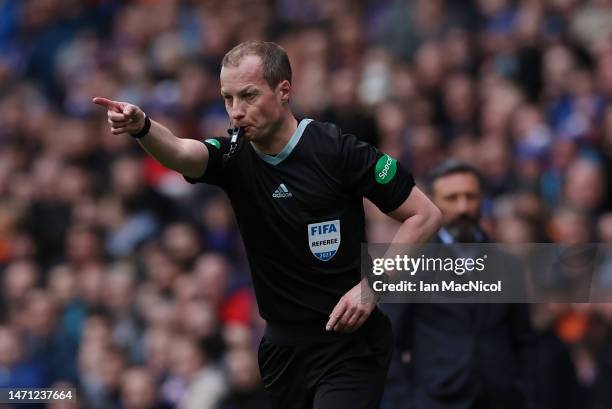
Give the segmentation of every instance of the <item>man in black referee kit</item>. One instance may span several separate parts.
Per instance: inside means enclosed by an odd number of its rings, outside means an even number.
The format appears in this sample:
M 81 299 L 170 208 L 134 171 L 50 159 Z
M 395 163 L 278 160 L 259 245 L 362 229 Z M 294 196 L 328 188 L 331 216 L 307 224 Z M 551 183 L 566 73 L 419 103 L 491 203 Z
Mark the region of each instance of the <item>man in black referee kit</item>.
M 150 119 L 135 105 L 97 97 L 92 101 L 107 108 L 112 134 L 128 133 L 135 137 L 144 149 L 167 167 L 182 173 L 190 183 L 203 182 L 220 186 L 229 196 L 246 247 L 260 313 L 267 322 L 267 330 L 260 344 L 258 357 L 263 382 L 275 408 L 358 409 L 377 408 L 382 394 L 392 349 L 390 321 L 376 306 L 374 296 L 362 297 L 360 266 L 360 244 L 366 241 L 362 198 L 366 197 L 391 216 L 403 222 L 393 241 L 410 244 L 424 242 L 439 229 L 441 213 L 415 185 L 410 174 L 394 159 L 350 135 L 343 135 L 335 125 L 304 119 L 298 122 L 290 110 L 291 68 L 286 52 L 275 43 L 250 41 L 238 45 L 224 56 L 220 75 L 221 93 L 234 130 L 232 138 L 220 137 L 199 141 L 178 138 L 162 125 Z

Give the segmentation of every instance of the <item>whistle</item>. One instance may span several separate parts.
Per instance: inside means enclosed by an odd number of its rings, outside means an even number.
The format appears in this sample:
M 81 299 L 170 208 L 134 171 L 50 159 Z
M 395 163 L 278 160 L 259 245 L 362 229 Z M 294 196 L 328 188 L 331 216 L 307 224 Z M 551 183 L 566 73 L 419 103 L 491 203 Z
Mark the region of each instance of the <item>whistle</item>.
M 244 128 L 242 127 L 235 127 L 227 130 L 228 134 L 231 136 L 230 141 L 231 144 L 237 143 L 239 138 L 243 137 L 244 132 Z
M 227 130 L 227 131 L 230 136 L 230 147 L 229 151 L 224 156 L 224 163 L 226 163 L 233 158 L 238 148 L 239 143 L 239 139 L 243 136 L 244 132 L 244 127 L 235 127 Z

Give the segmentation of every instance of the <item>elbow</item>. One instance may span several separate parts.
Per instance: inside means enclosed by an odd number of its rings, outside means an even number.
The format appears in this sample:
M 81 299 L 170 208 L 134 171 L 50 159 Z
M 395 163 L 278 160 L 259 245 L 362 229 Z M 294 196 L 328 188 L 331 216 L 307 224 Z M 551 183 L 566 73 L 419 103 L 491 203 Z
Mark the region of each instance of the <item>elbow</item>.
M 438 207 L 432 204 L 430 208 L 429 223 L 431 227 L 431 231 L 430 229 L 432 235 L 440 229 L 442 225 L 443 217 L 442 213 Z
M 422 211 L 406 220 L 417 233 L 419 243 L 420 242 L 425 242 L 437 233 L 441 226 L 443 217 L 441 212 L 432 202 L 430 205 L 422 209 Z

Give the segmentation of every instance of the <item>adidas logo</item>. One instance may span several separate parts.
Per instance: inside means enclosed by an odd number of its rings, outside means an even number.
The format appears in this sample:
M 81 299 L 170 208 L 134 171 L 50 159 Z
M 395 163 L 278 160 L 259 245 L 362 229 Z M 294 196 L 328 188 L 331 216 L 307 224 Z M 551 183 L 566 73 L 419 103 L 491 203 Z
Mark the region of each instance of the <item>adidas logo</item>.
M 292 197 L 292 195 L 288 190 L 286 186 L 282 183 L 281 183 L 277 189 L 273 192 L 272 197 L 275 198 L 287 198 Z

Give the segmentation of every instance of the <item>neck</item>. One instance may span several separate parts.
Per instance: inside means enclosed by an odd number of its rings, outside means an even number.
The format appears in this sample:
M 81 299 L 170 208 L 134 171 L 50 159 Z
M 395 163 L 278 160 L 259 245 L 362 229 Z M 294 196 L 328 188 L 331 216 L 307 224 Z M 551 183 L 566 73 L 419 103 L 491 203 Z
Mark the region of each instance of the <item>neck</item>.
M 270 134 L 258 141 L 252 141 L 253 145 L 260 151 L 268 155 L 276 155 L 281 152 L 284 147 L 285 147 L 296 130 L 298 125 L 297 121 L 290 111 L 289 111 L 273 129 Z

